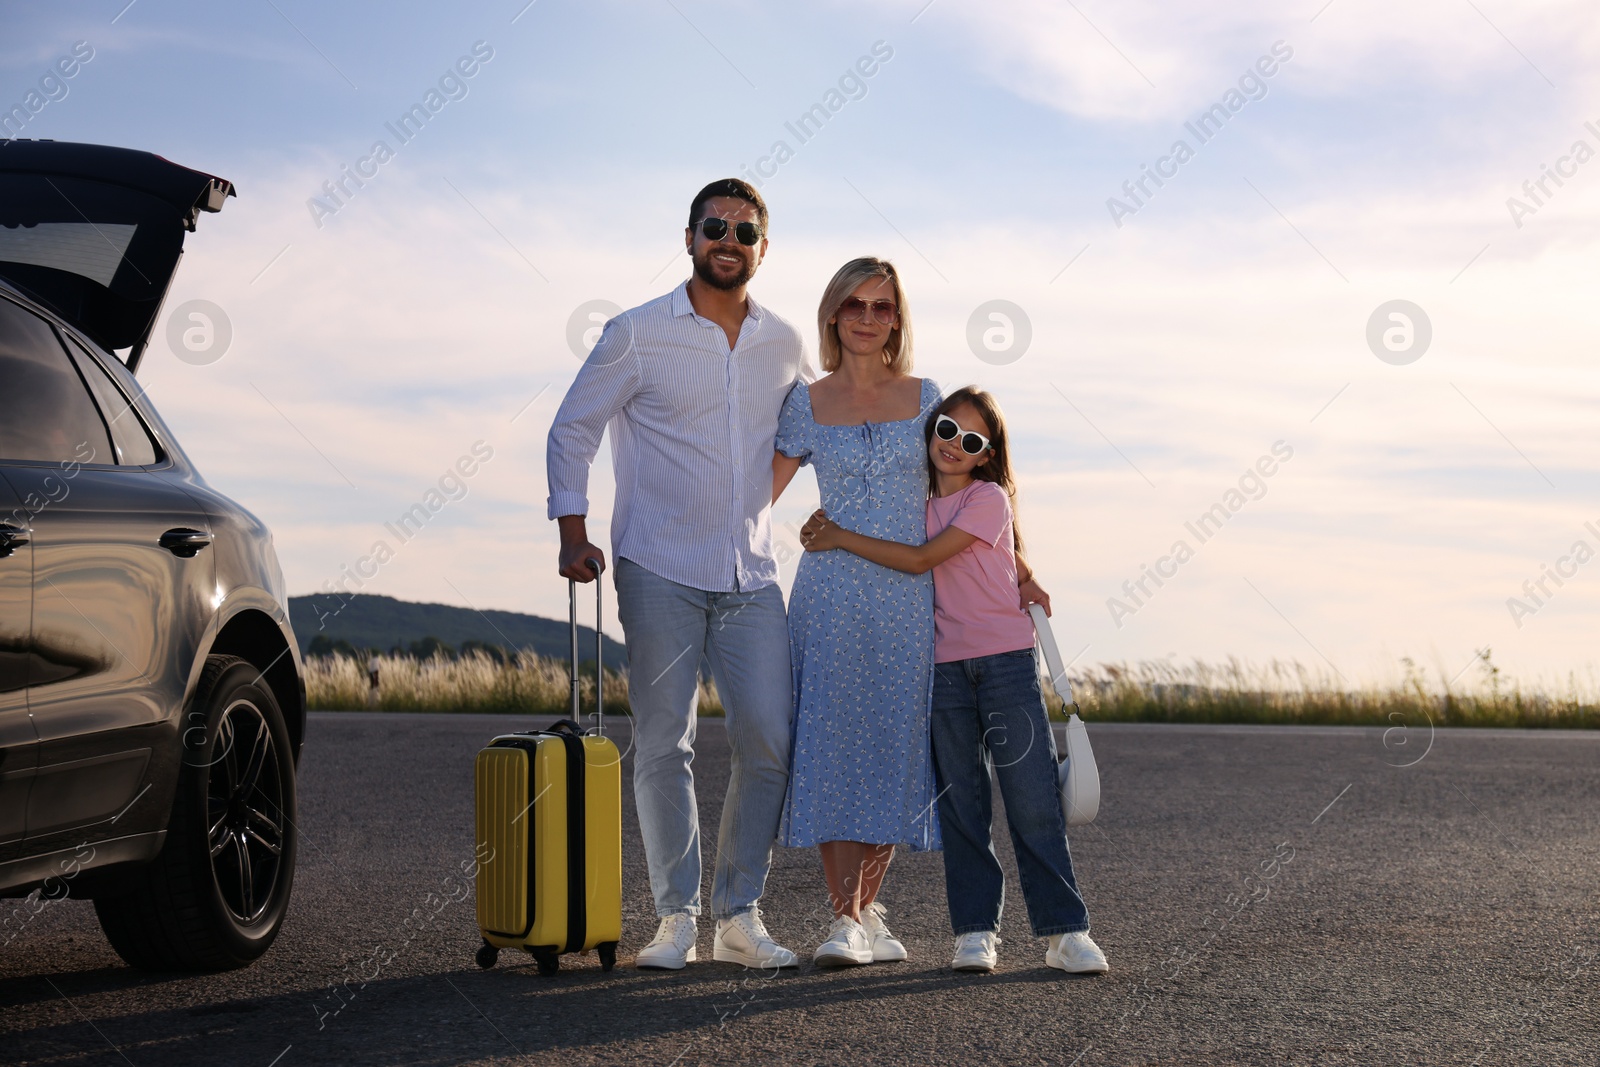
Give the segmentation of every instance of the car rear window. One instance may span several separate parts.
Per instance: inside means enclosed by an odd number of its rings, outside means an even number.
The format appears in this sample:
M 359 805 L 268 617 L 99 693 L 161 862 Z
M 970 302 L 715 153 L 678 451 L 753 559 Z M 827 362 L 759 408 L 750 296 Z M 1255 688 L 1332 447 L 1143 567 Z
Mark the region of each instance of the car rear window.
M 0 299 L 0 461 L 114 464 L 115 459 L 107 428 L 55 333 L 43 319 L 8 300 Z
M 137 224 L 126 223 L 56 222 L 38 222 L 33 224 L 0 225 L 0 261 L 51 268 L 88 278 L 105 287 L 110 287 L 137 229 Z

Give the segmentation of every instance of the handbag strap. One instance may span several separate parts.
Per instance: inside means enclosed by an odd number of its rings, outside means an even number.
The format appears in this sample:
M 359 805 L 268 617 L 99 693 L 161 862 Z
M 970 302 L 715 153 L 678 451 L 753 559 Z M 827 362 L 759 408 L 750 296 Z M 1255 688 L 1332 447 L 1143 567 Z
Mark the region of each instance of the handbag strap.
M 1042 651 L 1053 688 L 1064 703 L 1072 705 L 1077 711 L 1077 705 L 1071 689 L 1070 681 L 1051 628 L 1049 619 L 1042 605 L 1033 602 L 1028 609 L 1033 620 L 1039 644 Z

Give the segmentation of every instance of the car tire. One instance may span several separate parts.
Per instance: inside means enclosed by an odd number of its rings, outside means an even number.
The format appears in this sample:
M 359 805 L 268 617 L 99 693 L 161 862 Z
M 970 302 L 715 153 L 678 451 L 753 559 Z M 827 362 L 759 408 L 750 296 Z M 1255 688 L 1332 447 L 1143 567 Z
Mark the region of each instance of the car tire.
M 157 859 L 129 874 L 130 892 L 96 897 L 95 906 L 103 930 L 117 954 L 135 968 L 168 971 L 220 971 L 245 966 L 266 952 L 278 934 L 290 898 L 296 855 L 295 765 L 283 714 L 256 666 L 236 656 L 212 656 L 206 661 L 194 700 L 184 719 L 183 760 L 165 842 Z

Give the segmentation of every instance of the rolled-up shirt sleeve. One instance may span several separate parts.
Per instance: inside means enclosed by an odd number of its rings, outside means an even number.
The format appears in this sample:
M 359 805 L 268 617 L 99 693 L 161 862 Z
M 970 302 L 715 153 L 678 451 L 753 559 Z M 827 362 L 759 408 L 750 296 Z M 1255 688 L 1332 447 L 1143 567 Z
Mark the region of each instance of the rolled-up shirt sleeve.
M 608 321 L 600 338 L 571 385 L 557 413 L 547 438 L 548 519 L 588 514 L 587 486 L 590 468 L 607 424 L 639 390 L 638 362 L 631 350 L 631 327 L 626 318 L 621 316 Z

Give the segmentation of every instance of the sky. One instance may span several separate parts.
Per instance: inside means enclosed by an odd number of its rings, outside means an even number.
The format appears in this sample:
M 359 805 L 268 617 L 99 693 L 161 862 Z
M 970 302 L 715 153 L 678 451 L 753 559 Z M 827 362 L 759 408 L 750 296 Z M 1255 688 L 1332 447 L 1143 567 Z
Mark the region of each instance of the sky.
M 138 147 L 235 182 L 239 196 L 192 234 L 140 380 L 204 475 L 271 525 L 291 593 L 318 592 L 386 540 L 395 553 L 361 591 L 475 607 L 565 615 L 554 524 L 545 519 L 544 438 L 599 308 L 636 306 L 688 276 L 681 235 L 692 193 L 717 176 L 755 176 L 772 212 L 770 251 L 750 290 L 814 341 L 816 300 L 838 265 L 861 254 L 892 258 L 905 276 L 920 375 L 993 390 L 1007 415 L 1020 482 L 1019 516 L 1069 660 L 1296 660 L 1352 686 L 1395 679 L 1409 656 L 1433 683 L 1474 684 L 1480 649 L 1524 685 L 1595 690 L 1600 574 L 1600 317 L 1594 298 L 1600 230 L 1600 28 L 1586 4 L 1474 0 L 1209 4 L 926 0 L 795 5 L 680 0 L 345 4 L 252 0 L 228 5 L 114 1 L 0 8 L 0 106 L 24 102 L 62 57 L 92 53 L 69 80 L 46 82 L 19 136 Z M 774 510 L 783 555 L 818 497 L 806 471 Z M 444 481 L 449 502 L 404 544 L 385 528 Z M 604 544 L 613 486 L 604 447 L 591 480 L 591 532 Z M 196 307 L 229 328 L 184 336 Z M 458 484 L 448 472 L 474 450 L 491 455 Z M 419 130 L 398 127 L 415 104 L 433 108 Z

